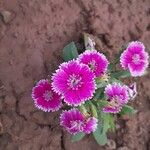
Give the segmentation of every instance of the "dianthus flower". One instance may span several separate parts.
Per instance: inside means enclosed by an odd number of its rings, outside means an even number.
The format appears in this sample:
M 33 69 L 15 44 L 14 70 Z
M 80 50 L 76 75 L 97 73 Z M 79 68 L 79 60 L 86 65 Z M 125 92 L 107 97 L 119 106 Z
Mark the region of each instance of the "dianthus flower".
M 145 71 L 148 66 L 148 58 L 149 58 L 148 54 L 145 50 L 145 49 L 144 45 L 141 42 L 136 41 L 129 43 L 129 44 L 127 48 L 121 55 L 120 59 L 120 63 L 123 68 L 123 69 L 128 70 L 130 71 L 131 75 L 135 77 L 138 76 L 142 76 L 145 72 Z
M 118 83 L 115 83 L 107 85 L 107 87 L 105 89 L 105 93 L 108 98 L 108 103 L 103 109 L 104 112 L 109 113 L 116 113 L 120 112 L 120 111 L 122 107 L 123 106 L 128 102 L 129 98 L 128 91 L 128 87 L 124 85 L 122 85 Z
M 88 65 L 93 73 L 94 73 L 96 77 L 99 77 L 104 74 L 107 70 L 108 65 L 109 63 L 107 59 L 103 54 L 98 52 L 95 50 L 86 50 L 84 53 L 79 56 L 79 61 L 84 64 Z
M 83 132 L 88 134 L 95 131 L 97 127 L 97 119 L 95 117 L 91 117 L 87 119 L 78 109 L 74 108 L 68 111 L 63 111 L 63 112 L 60 117 L 60 125 L 64 127 L 68 132 L 72 134 L 76 134 L 80 132 Z
M 81 64 L 77 61 L 73 60 L 66 63 L 63 63 L 56 72 L 56 73 L 53 74 L 52 80 L 53 80 L 52 84 L 54 91 L 61 95 L 64 99 L 64 100 L 68 105 L 72 105 L 76 106 L 81 104 L 92 97 L 95 91 L 96 87 L 94 78 L 94 74 L 90 71 L 89 67 L 83 64 Z
M 62 106 L 62 102 L 60 96 L 54 92 L 52 90 L 50 82 L 47 80 L 44 79 L 40 80 L 32 90 L 32 98 L 34 101 L 36 107 L 46 112 L 53 111 L 57 111 Z

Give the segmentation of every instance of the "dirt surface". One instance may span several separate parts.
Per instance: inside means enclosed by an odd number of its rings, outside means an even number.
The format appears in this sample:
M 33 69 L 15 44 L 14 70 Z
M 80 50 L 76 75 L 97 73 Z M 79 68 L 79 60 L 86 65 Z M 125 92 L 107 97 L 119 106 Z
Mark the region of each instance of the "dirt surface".
M 117 125 L 117 132 L 109 135 L 113 140 L 107 146 L 101 147 L 95 142 L 91 136 L 87 136 L 81 141 L 76 143 L 72 143 L 68 134 L 59 127 L 59 112 L 53 113 L 45 113 L 36 109 L 31 98 L 31 90 L 35 82 L 40 79 L 51 75 L 62 61 L 62 49 L 68 42 L 75 41 L 80 41 L 82 31 L 93 34 L 97 43 L 97 47 L 103 51 L 108 53 L 109 57 L 113 58 L 114 54 L 119 51 L 119 49 L 123 44 L 132 40 L 139 40 L 143 42 L 150 53 L 150 0 L 64 0 L 0 0 L 0 123 L 0 150 L 87 150 L 103 150 L 107 149 L 128 150 L 146 150 L 150 149 L 150 122 L 149 118 L 150 114 L 150 73 L 141 78 L 131 80 L 137 81 L 138 87 L 138 95 L 132 104 L 139 112 L 130 118 L 121 118 Z

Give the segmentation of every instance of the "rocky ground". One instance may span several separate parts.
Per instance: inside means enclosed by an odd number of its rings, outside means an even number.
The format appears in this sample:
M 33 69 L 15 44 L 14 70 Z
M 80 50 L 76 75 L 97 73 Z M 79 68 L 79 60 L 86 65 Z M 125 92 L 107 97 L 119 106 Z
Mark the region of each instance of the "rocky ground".
M 95 142 L 91 136 L 87 136 L 81 141 L 76 143 L 72 143 L 68 134 L 59 127 L 59 112 L 53 113 L 45 113 L 36 109 L 31 98 L 31 90 L 35 82 L 40 79 L 50 76 L 62 61 L 62 48 L 69 42 L 73 40 L 79 43 L 83 32 L 87 32 L 93 34 L 99 49 L 108 53 L 109 57 L 113 59 L 114 53 L 118 52 L 120 47 L 125 43 L 134 40 L 139 40 L 143 42 L 150 52 L 150 0 L 61 0 L 1 0 L 0 3 L 0 150 L 78 150 L 109 150 L 113 149 L 122 150 L 146 150 L 150 149 L 150 129 L 150 123 L 149 119 L 150 113 L 150 73 L 139 79 L 131 79 L 136 81 L 138 85 L 138 95 L 132 104 L 139 112 L 130 118 L 120 118 L 117 127 L 116 133 L 110 135 L 109 143 L 105 147 L 101 147 Z

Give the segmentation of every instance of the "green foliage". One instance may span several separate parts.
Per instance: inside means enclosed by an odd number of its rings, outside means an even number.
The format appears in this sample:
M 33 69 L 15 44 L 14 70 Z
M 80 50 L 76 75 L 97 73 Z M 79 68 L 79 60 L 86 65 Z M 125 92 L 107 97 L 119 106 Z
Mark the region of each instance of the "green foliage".
M 97 128 L 95 132 L 93 132 L 93 135 L 98 144 L 103 145 L 105 145 L 107 142 L 107 132 L 109 129 L 113 131 L 115 130 L 115 128 L 114 119 L 112 115 L 108 113 L 103 113 L 98 107 L 99 112 L 98 113 L 99 115 L 98 116 L 99 122 Z
M 129 115 L 134 114 L 137 112 L 132 106 L 126 105 L 122 108 L 122 109 L 120 113 L 122 115 L 127 115 L 125 114 Z
M 97 100 L 103 98 L 103 94 L 104 96 L 103 91 L 105 89 L 100 88 L 98 89 L 97 89 L 94 95 L 93 100 Z
M 114 132 L 115 130 L 115 122 L 114 117 L 110 114 L 109 122 L 110 128 L 110 130 Z
M 101 88 L 104 87 L 109 83 L 105 81 L 100 81 L 102 82 L 97 83 L 97 88 Z
M 113 115 L 109 114 L 110 113 L 105 113 L 101 112 L 101 118 L 103 125 L 103 132 L 107 132 L 109 129 L 113 131 L 114 131 L 115 127 Z
M 97 110 L 96 106 L 90 101 L 90 104 L 92 115 L 93 116 L 96 118 L 98 117 Z
M 110 63 L 108 66 L 108 70 L 109 72 L 113 71 L 113 70 L 115 66 L 114 64 Z
M 101 109 L 108 104 L 108 101 L 104 100 L 99 100 L 98 102 L 100 109 Z
M 118 78 L 116 79 L 121 78 L 131 77 L 131 75 L 129 71 L 125 70 L 120 70 L 122 71 L 116 71 L 113 73 L 111 75 L 112 78 Z
M 106 133 L 103 132 L 103 126 L 99 123 L 95 132 L 93 132 L 93 135 L 95 139 L 99 145 L 105 145 L 107 142 L 107 137 Z
M 116 83 L 124 84 L 122 83 L 123 82 L 115 78 L 111 78 L 109 83 L 111 83 L 111 84 L 115 82 Z
M 75 142 L 81 140 L 85 135 L 86 134 L 81 132 L 72 136 L 72 142 Z
M 64 47 L 63 52 L 63 59 L 66 61 L 73 60 L 71 59 L 76 59 L 78 56 L 78 52 L 74 42 L 72 42 L 70 43 Z

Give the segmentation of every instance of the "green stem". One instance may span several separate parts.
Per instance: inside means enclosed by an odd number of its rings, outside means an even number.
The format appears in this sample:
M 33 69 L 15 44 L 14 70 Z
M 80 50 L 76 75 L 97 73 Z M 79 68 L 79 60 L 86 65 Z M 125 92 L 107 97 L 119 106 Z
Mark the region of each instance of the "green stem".
M 98 118 L 97 109 L 95 105 L 90 101 L 89 104 L 90 102 L 90 106 L 92 114 L 95 118 Z
M 79 106 L 80 111 L 85 115 L 87 114 L 87 110 L 85 106 L 84 105 L 80 105 L 82 106 Z

